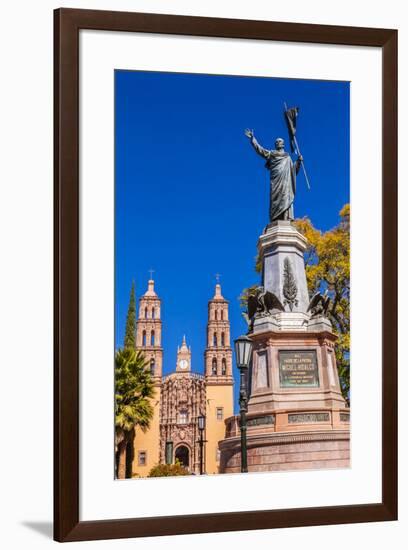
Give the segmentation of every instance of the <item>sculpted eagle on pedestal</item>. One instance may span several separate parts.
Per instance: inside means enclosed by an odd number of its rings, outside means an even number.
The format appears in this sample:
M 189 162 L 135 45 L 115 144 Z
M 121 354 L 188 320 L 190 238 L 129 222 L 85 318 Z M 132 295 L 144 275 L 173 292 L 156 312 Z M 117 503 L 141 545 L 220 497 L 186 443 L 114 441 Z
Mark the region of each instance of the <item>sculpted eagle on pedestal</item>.
M 247 302 L 247 311 L 242 313 L 248 325 L 249 331 L 253 331 L 253 325 L 256 318 L 258 318 L 270 315 L 279 311 L 284 311 L 284 307 L 278 297 L 272 292 L 265 290 L 263 286 L 258 286 L 250 292 Z
M 328 295 L 328 290 L 326 289 L 323 295 L 318 290 L 312 297 L 309 304 L 307 311 L 311 313 L 311 318 L 319 316 L 327 316 L 327 312 L 331 301 L 330 297 Z

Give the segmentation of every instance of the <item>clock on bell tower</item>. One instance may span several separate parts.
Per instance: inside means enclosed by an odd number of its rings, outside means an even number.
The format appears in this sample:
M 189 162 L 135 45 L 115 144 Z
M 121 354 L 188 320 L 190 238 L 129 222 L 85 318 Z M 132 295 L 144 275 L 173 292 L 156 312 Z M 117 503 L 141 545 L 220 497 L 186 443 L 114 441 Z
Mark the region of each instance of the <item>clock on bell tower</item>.
M 183 341 L 181 347 L 178 347 L 177 352 L 177 357 L 176 372 L 191 372 L 191 348 L 187 347 L 185 336 L 183 336 Z

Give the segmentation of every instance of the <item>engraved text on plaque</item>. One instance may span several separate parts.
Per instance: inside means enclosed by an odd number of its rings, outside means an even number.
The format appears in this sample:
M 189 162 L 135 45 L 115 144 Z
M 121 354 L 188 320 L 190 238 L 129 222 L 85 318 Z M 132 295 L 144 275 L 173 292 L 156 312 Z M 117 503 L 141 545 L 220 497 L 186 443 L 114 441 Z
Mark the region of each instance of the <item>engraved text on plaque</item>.
M 305 387 L 319 387 L 319 381 L 316 350 L 301 350 L 297 351 L 281 350 L 279 353 L 279 364 L 280 386 L 284 388 Z

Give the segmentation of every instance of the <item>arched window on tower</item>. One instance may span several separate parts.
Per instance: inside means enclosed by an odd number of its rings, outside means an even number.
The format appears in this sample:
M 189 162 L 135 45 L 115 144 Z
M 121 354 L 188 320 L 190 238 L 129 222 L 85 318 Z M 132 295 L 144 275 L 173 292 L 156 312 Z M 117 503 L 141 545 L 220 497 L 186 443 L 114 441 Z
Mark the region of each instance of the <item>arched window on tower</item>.
M 155 319 L 155 309 L 153 306 L 152 311 L 152 319 Z
M 155 374 L 155 361 L 153 357 L 150 361 L 150 373 L 153 377 Z
M 153 329 L 151 332 L 151 346 L 154 346 L 155 344 L 155 333 Z
M 222 375 L 226 375 L 226 360 L 224 357 L 222 360 L 222 371 L 221 369 Z
M 216 348 L 217 344 L 217 334 L 218 333 L 214 332 L 213 337 L 213 346 L 215 346 Z
M 224 313 L 222 309 L 221 311 L 221 320 L 225 319 L 224 318 Z
M 179 416 L 178 423 L 181 424 L 187 424 L 188 422 L 188 411 L 186 410 L 182 410 L 179 412 Z
M 147 318 L 148 318 L 148 308 L 146 307 L 144 311 L 144 317 Z
M 225 334 L 223 331 L 221 334 L 221 346 L 223 346 L 224 348 L 225 344 Z
M 218 313 L 216 309 L 214 313 L 215 317 L 215 320 L 218 320 Z
M 147 331 L 143 330 L 142 335 L 142 346 L 146 346 L 146 332 Z
M 216 375 L 217 373 L 217 359 L 215 358 L 213 358 L 212 363 L 212 375 Z

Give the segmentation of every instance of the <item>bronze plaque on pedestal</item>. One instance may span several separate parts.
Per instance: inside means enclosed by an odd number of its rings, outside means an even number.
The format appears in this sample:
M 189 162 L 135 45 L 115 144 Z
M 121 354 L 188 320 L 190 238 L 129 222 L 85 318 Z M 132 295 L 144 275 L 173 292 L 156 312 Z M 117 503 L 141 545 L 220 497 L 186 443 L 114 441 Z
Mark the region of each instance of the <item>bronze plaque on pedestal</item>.
M 280 386 L 283 388 L 306 387 L 319 387 L 319 380 L 316 351 L 314 350 L 307 351 L 301 350 L 297 351 L 281 350 L 279 353 L 279 366 Z

